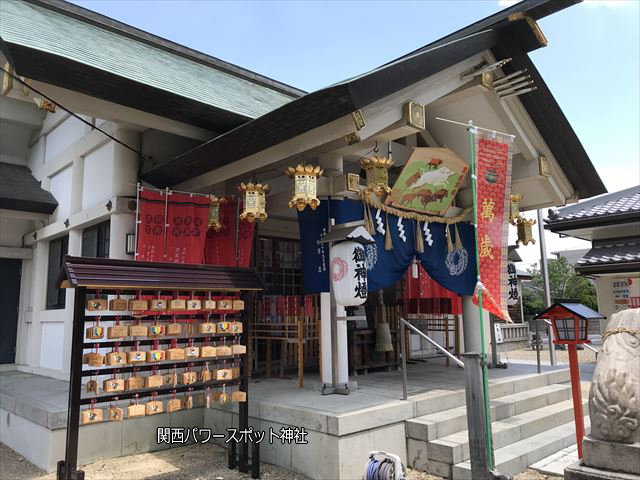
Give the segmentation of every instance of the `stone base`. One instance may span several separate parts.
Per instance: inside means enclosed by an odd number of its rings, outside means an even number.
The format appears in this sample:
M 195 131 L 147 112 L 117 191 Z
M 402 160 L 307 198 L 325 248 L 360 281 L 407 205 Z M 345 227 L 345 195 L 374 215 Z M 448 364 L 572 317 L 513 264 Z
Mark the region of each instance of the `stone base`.
M 580 462 L 576 462 L 565 469 L 564 474 L 564 480 L 640 480 L 640 476 L 638 475 L 606 470 L 598 469 L 590 467 L 580 464 Z
M 611 443 L 595 439 L 590 436 L 585 436 L 583 442 L 583 461 L 584 465 L 595 469 L 616 470 L 620 470 L 626 473 L 635 475 L 635 478 L 640 478 L 640 443 L 631 444 Z

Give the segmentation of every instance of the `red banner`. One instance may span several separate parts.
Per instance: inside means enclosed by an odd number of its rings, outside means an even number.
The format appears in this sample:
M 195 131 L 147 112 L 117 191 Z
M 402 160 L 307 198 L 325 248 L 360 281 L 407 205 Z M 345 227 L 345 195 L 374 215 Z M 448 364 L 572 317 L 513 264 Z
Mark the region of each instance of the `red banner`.
M 507 296 L 508 292 L 506 270 L 508 251 L 508 223 L 511 175 L 511 140 L 496 138 L 486 134 L 475 133 L 477 215 L 478 231 L 477 248 L 480 267 L 480 280 L 473 297 L 476 304 L 478 303 L 478 289 L 482 289 L 483 308 L 507 321 L 511 321 L 507 309 Z
M 457 294 L 443 287 L 430 277 L 428 273 L 422 267 L 418 266 L 418 278 L 414 278 L 412 274 L 412 266 L 405 275 L 405 289 L 404 294 L 405 304 L 405 308 L 408 313 L 451 314 L 455 315 L 462 314 L 461 297 Z
M 236 203 L 229 200 L 220 206 L 220 220 L 223 227 L 217 232 L 211 228 L 207 233 L 204 248 L 204 263 L 214 265 L 247 267 L 250 263 L 253 241 L 255 222 L 249 222 L 245 220 L 239 222 L 238 229 L 238 249 L 237 256 L 235 251 L 236 239 L 236 229 L 238 214 L 236 207 Z
M 168 220 L 166 250 L 166 262 L 199 264 L 203 263 L 203 255 L 210 202 L 209 197 L 178 193 L 169 193 Z
M 142 189 L 139 195 L 139 224 L 137 234 L 137 251 L 136 260 L 145 261 L 152 261 L 165 262 L 164 252 L 165 244 L 165 216 L 166 196 L 163 192 L 159 192 L 154 190 Z
M 202 264 L 204 244 L 209 208 L 209 201 L 207 197 L 185 194 L 169 193 L 142 188 L 140 192 L 139 222 L 136 259 L 142 261 L 149 261 Z M 165 212 L 167 212 L 167 219 L 165 222 Z

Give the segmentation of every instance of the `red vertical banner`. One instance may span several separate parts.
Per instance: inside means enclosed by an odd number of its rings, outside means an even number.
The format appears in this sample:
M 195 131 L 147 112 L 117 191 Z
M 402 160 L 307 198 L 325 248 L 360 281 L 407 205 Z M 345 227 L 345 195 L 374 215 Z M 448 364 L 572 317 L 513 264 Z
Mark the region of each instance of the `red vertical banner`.
M 141 187 L 139 194 L 139 206 L 137 232 L 137 248 L 136 260 L 165 262 L 165 212 L 167 196 L 162 192 Z
M 508 290 L 506 270 L 508 251 L 508 225 L 511 170 L 512 140 L 481 133 L 475 133 L 476 169 L 476 197 L 478 230 L 477 247 L 480 269 L 479 274 L 480 280 L 473 298 L 476 305 L 478 289 L 482 289 L 483 308 L 507 321 L 511 321 L 507 309 L 507 300 Z
M 204 248 L 204 261 L 206 264 L 226 266 L 236 266 L 247 267 L 250 263 L 255 226 L 255 222 L 249 222 L 245 220 L 240 221 L 238 226 L 238 213 L 235 202 L 228 198 L 227 201 L 220 206 L 220 220 L 223 227 L 218 231 L 211 229 L 207 232 Z M 236 255 L 236 227 L 238 230 L 238 250 Z
M 206 234 L 210 201 L 208 197 L 199 195 L 193 195 L 186 193 L 169 193 L 166 251 L 166 256 L 164 261 L 174 263 L 182 263 L 199 264 L 203 263 L 203 256 Z

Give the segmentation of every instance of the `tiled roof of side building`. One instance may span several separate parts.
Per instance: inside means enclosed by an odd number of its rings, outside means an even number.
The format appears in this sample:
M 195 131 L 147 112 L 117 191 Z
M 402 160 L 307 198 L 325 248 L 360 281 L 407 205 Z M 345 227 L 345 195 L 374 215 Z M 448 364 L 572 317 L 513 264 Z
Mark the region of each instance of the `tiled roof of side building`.
M 546 221 L 547 224 L 551 224 L 611 215 L 624 214 L 637 212 L 640 216 L 640 186 L 636 186 L 627 189 L 599 196 L 590 200 L 555 210 L 549 210 L 549 217 Z
M 617 264 L 619 263 L 640 262 L 640 238 L 634 238 L 627 240 L 621 240 L 600 245 L 596 245 L 584 255 L 582 259 L 577 262 L 580 267 L 592 265 Z

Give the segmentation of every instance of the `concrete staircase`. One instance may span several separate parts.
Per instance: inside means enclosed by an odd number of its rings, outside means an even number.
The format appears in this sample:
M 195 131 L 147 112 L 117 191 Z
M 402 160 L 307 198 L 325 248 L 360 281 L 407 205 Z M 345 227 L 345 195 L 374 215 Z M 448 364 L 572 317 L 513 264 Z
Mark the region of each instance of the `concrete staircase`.
M 525 377 L 508 382 L 490 384 L 490 404 L 495 462 L 497 470 L 502 473 L 516 474 L 524 471 L 530 465 L 576 442 L 573 420 L 573 408 L 570 385 L 550 382 L 567 380 L 558 377 L 558 372 L 545 374 Z M 420 416 L 405 422 L 407 440 L 408 466 L 442 477 L 458 480 L 471 480 L 468 437 L 464 392 L 455 392 L 460 395 L 448 395 L 446 401 L 431 401 L 429 411 Z M 586 415 L 588 409 L 585 399 L 583 409 Z M 588 416 L 584 423 L 588 431 Z

